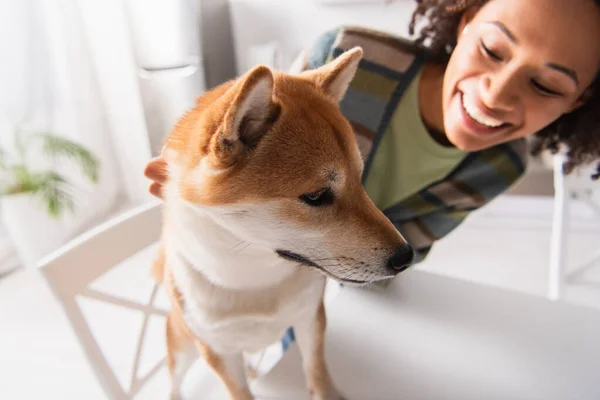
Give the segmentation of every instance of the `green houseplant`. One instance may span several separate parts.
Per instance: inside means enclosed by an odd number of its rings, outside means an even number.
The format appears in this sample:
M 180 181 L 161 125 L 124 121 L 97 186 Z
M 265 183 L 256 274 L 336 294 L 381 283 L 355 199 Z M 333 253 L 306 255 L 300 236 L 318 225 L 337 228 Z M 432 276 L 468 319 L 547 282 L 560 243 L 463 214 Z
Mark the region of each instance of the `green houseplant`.
M 29 165 L 31 151 L 40 151 L 41 155 L 47 157 L 56 163 L 62 160 L 72 162 L 80 168 L 83 175 L 94 184 L 98 181 L 98 175 L 99 163 L 92 153 L 84 147 L 72 141 L 57 135 L 49 133 L 37 133 L 26 136 L 15 134 L 15 149 L 12 153 L 0 147 L 0 198 L 23 194 L 35 197 L 53 218 L 59 218 L 66 210 L 74 212 L 74 202 L 71 194 L 73 187 L 63 175 L 53 169 L 36 170 Z
M 64 137 L 50 133 L 36 133 L 26 134 L 21 131 L 16 131 L 11 146 L 0 146 L 0 218 L 24 266 L 33 268 L 41 258 L 67 241 L 81 223 L 79 215 L 75 212 L 78 201 L 85 201 L 84 207 L 91 206 L 89 197 L 78 186 L 89 181 L 93 186 L 99 181 L 99 161 L 88 149 Z M 88 214 L 90 210 L 86 208 L 83 214 Z

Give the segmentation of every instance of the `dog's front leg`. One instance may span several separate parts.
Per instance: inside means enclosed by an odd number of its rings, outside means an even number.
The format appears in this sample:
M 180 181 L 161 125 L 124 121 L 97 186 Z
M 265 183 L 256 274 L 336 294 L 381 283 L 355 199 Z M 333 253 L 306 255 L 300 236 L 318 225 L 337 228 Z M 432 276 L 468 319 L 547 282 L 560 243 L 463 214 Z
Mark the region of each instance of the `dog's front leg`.
M 299 349 L 301 353 L 304 371 L 310 393 L 313 400 L 343 400 L 343 398 L 334 385 L 330 377 L 325 361 L 324 346 L 326 323 L 326 316 L 323 302 L 321 300 L 314 318 L 306 321 L 301 321 L 294 326 L 294 331 Z
M 249 389 L 247 380 L 245 364 L 243 354 L 220 354 L 214 351 L 209 347 L 197 340 L 196 345 L 205 359 L 207 363 L 219 377 L 225 386 L 232 400 L 252 400 L 254 399 Z

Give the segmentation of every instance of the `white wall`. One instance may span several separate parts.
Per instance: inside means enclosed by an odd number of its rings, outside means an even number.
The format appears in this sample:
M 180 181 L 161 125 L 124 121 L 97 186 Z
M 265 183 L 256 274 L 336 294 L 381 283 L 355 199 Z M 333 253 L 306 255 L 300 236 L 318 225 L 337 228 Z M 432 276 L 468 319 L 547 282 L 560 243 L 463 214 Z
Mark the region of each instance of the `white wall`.
M 236 76 L 236 65 L 234 51 L 233 47 L 234 43 L 231 30 L 231 19 L 228 0 L 198 0 L 199 4 L 199 20 L 203 59 L 204 63 L 206 87 L 210 89 Z
M 416 2 L 412 0 L 395 0 L 388 2 L 381 0 L 374 0 L 361 2 L 351 1 L 345 4 L 326 5 L 317 0 L 230 0 L 231 23 L 234 39 L 238 74 L 245 72 L 256 63 L 257 58 L 253 57 L 253 52 L 272 42 L 277 44 L 281 65 L 273 66 L 286 68 L 302 49 L 311 45 L 318 35 L 340 24 L 358 25 L 386 31 L 401 36 L 408 36 L 408 24 Z

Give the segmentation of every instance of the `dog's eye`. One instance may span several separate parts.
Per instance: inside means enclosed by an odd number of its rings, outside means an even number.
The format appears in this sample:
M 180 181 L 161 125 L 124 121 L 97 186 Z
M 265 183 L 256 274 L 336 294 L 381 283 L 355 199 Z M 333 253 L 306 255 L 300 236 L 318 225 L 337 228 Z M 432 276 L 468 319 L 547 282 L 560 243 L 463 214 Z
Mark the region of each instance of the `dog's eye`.
M 311 206 L 315 207 L 332 204 L 333 202 L 333 194 L 330 189 L 324 189 L 319 191 L 312 193 L 301 195 L 299 198 L 301 201 Z

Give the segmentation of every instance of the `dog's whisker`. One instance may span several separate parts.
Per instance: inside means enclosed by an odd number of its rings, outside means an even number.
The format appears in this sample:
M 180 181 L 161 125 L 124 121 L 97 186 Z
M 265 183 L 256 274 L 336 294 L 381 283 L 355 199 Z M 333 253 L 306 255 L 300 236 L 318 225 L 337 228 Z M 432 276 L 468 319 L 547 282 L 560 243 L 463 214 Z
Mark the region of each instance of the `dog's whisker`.
M 342 262 L 334 260 L 330 260 L 330 262 L 320 262 L 317 264 L 321 267 L 335 267 L 343 264 L 342 263 Z
M 232 251 L 236 249 L 236 248 L 244 243 L 247 243 L 243 240 L 241 241 L 231 248 L 230 251 Z
M 338 268 L 341 266 L 338 264 L 321 264 L 320 267 L 323 268 Z
M 236 254 L 238 254 L 242 251 L 248 248 L 252 243 L 248 242 L 248 243 L 237 251 L 236 250 Z
M 355 278 L 354 274 L 352 270 L 342 271 L 341 279 L 353 279 Z M 341 267 L 341 263 L 336 266 L 337 267 Z
M 334 257 L 318 259 L 317 259 L 312 260 L 316 262 L 325 261 L 337 261 L 342 260 L 347 258 L 342 256 L 341 256 L 339 257 Z

